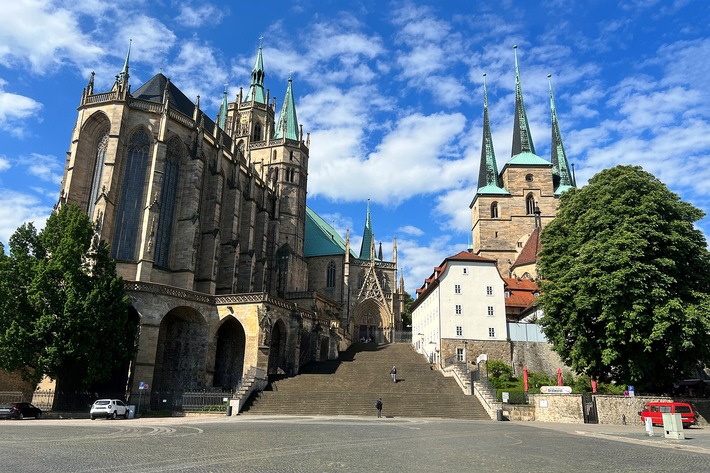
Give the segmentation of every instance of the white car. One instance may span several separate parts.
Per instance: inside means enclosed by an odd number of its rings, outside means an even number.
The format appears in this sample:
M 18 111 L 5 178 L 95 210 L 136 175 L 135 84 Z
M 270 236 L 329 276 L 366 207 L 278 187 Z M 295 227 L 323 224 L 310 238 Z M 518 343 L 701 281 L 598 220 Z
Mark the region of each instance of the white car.
M 128 420 L 129 414 L 129 408 L 123 401 L 116 399 L 100 399 L 95 401 L 90 410 L 90 416 L 93 421 L 98 417 L 103 417 L 113 419 L 121 416 Z

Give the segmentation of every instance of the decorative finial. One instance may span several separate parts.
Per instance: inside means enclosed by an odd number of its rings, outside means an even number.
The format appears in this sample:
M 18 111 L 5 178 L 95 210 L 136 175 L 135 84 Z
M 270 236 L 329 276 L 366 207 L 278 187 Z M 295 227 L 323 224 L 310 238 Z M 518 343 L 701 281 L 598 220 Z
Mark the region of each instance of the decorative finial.
M 260 46 L 259 46 L 261 49 L 263 41 L 264 37 L 265 36 L 261 35 L 259 36 Z
M 485 73 L 483 73 L 483 82 L 484 102 L 484 107 L 487 108 L 488 106 L 487 95 L 486 78 L 487 74 Z

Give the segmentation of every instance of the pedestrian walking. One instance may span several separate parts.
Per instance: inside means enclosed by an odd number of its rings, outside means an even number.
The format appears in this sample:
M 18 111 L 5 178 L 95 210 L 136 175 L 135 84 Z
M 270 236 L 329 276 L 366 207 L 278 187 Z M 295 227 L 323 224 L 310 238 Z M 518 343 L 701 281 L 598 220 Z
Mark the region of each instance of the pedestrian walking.
M 393 366 L 391 372 L 390 372 L 392 379 L 393 382 L 396 383 L 396 376 L 397 370 L 395 366 Z
M 383 405 L 381 397 L 376 401 L 375 406 L 377 410 L 377 417 L 380 418 L 381 418 L 381 414 Z

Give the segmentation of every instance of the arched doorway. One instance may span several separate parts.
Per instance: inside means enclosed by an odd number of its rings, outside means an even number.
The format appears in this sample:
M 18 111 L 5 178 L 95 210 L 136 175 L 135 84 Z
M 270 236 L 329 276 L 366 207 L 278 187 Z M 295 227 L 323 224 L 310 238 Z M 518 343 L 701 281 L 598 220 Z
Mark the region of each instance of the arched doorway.
M 285 325 L 283 321 L 277 320 L 271 331 L 271 338 L 269 354 L 268 373 L 271 374 L 279 374 L 288 373 L 288 368 L 286 365 L 286 347 L 287 333 Z
M 208 329 L 205 321 L 201 314 L 192 308 L 184 307 L 178 307 L 168 312 L 162 319 L 159 330 L 152 394 L 181 392 L 202 388 L 204 383 L 206 344 L 208 337 Z
M 226 390 L 233 390 L 238 386 L 243 374 L 244 357 L 246 342 L 246 338 L 244 330 L 242 326 L 236 319 L 229 317 L 221 325 L 215 336 L 216 351 L 215 356 L 213 386 L 222 388 Z
M 374 315 L 370 314 L 365 314 L 360 317 L 359 323 L 358 334 L 358 340 L 361 342 L 377 342 L 378 340 L 379 324 L 377 319 Z

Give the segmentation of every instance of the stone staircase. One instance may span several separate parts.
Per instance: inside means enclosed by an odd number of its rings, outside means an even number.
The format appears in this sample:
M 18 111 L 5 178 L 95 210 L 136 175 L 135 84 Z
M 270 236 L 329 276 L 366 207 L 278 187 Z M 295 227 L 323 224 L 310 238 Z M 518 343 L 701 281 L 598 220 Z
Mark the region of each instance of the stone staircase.
M 299 375 L 272 380 L 267 388 L 251 397 L 246 403 L 241 413 L 245 415 L 263 414 L 278 415 L 337 415 L 376 416 L 375 401 L 381 397 L 384 405 L 383 417 L 430 417 L 487 420 L 491 419 L 475 396 L 465 395 L 454 379 L 444 377 L 440 372 L 430 369 L 429 363 L 408 344 L 394 344 L 380 345 L 359 343 L 353 345 L 336 360 L 310 363 Z M 390 370 L 394 364 L 397 368 L 397 384 L 391 381 Z

